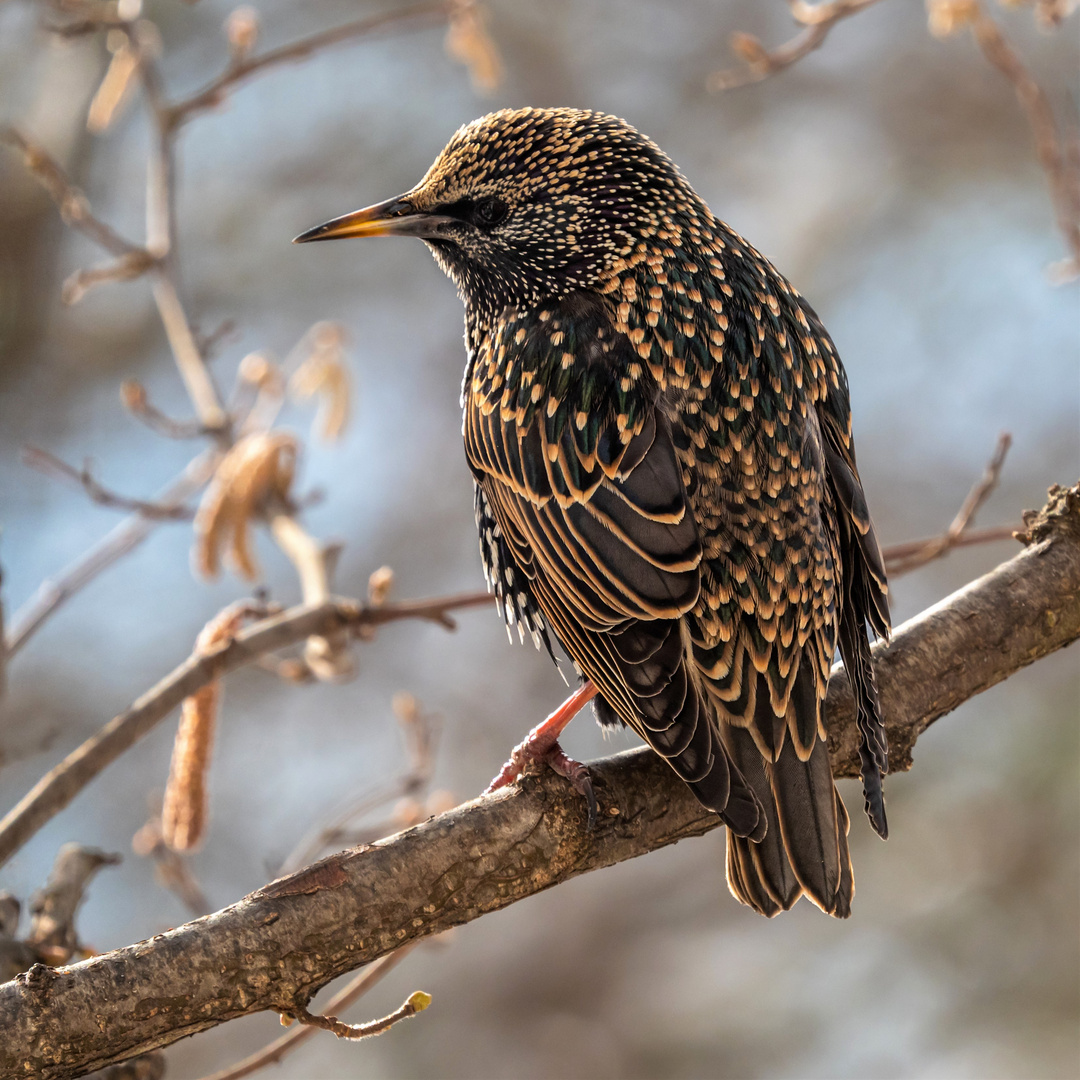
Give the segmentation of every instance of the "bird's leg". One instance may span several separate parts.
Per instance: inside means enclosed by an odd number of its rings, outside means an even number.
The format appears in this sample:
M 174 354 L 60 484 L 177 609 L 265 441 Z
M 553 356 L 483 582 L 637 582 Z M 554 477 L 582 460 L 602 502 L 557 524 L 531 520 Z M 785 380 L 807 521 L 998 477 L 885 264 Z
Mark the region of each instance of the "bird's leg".
M 572 719 L 597 693 L 597 688 L 591 681 L 587 681 L 540 724 L 536 726 L 512 752 L 509 759 L 484 793 L 489 793 L 514 782 L 531 762 L 545 762 L 556 772 L 570 780 L 572 786 L 584 796 L 588 802 L 590 827 L 594 824 L 596 817 L 596 801 L 588 771 L 584 765 L 568 757 L 558 743 L 559 736 Z

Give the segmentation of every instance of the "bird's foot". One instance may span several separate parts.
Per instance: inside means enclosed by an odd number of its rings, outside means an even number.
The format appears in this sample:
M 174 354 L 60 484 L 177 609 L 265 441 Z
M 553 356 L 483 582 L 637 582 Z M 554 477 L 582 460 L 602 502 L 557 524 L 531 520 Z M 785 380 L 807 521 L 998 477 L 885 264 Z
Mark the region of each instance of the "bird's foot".
M 597 814 L 597 802 L 587 767 L 565 754 L 558 741 L 558 737 L 572 718 L 596 693 L 596 689 L 591 682 L 586 682 L 581 688 L 543 722 L 531 731 L 525 739 L 512 751 L 509 759 L 486 789 L 485 794 L 493 792 L 516 781 L 530 763 L 546 763 L 557 773 L 567 778 L 573 787 L 587 800 L 589 829 L 595 825 Z

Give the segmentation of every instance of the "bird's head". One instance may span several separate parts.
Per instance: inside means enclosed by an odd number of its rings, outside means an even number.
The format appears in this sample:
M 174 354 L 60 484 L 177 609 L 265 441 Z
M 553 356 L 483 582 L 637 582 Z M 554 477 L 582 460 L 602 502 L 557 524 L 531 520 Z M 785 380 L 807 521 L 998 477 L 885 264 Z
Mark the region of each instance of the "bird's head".
M 484 323 L 509 306 L 519 306 L 601 285 L 618 261 L 681 217 L 700 214 L 702 205 L 672 162 L 658 147 L 622 120 L 598 113 L 569 109 L 526 109 L 495 112 L 459 129 L 419 183 L 403 195 L 335 219 L 302 234 L 296 242 L 367 236 L 405 235 L 424 239 L 447 274 L 455 281 L 473 317 Z

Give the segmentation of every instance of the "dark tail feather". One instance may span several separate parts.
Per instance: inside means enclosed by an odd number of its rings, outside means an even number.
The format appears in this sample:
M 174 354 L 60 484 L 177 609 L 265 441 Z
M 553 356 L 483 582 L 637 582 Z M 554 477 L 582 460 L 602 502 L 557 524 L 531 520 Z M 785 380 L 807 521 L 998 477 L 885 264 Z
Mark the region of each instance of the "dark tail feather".
M 771 786 L 765 772 L 764 760 L 748 730 L 724 724 L 723 738 L 731 756 L 764 808 L 767 831 L 758 842 L 729 833 L 727 845 L 727 876 L 730 889 L 739 900 L 767 917 L 789 909 L 802 894 L 802 887 L 795 875 L 785 851 Z
M 836 899 L 836 908 L 833 913 L 836 918 L 849 918 L 851 911 L 851 905 L 854 895 L 853 872 L 847 838 L 850 826 L 850 819 L 839 793 L 834 787 L 837 823 L 838 827 L 837 831 L 841 877 Z
M 862 620 L 856 618 L 849 608 L 841 620 L 839 635 L 840 653 L 847 671 L 856 706 L 856 720 L 860 735 L 860 762 L 866 813 L 874 829 L 883 840 L 888 838 L 888 828 L 883 793 L 882 778 L 888 769 L 887 743 L 869 643 Z
M 828 914 L 836 914 L 842 875 L 840 855 L 840 827 L 836 807 L 838 798 L 832 778 L 827 746 L 823 739 L 817 742 L 808 761 L 800 761 L 790 740 L 786 740 L 776 762 L 764 766 L 770 780 L 785 851 L 795 874 L 808 897 Z
M 786 739 L 776 764 L 765 762 L 748 731 L 725 725 L 723 737 L 732 757 L 763 804 L 768 828 L 766 835 L 758 842 L 728 834 L 727 876 L 730 889 L 737 899 L 768 917 L 790 908 L 803 893 L 825 912 L 841 919 L 849 916 L 854 889 L 847 843 L 848 816 L 832 779 L 826 742 L 818 740 L 808 761 L 800 761 L 791 740 Z
M 888 834 L 881 777 L 888 771 L 887 744 L 866 629 L 867 623 L 876 635 L 887 639 L 890 629 L 886 574 L 882 555 L 855 466 L 853 447 L 843 451 L 835 439 L 826 438 L 823 447 L 832 488 L 841 509 L 838 522 L 843 571 L 843 598 L 839 630 L 839 647 L 855 698 L 860 739 L 860 757 L 866 812 L 876 832 L 885 840 Z
M 766 834 L 767 822 L 764 803 L 732 760 L 719 735 L 715 721 L 707 713 L 695 690 L 691 689 L 689 696 L 695 697 L 699 715 L 698 730 L 695 741 L 708 745 L 707 758 L 710 763 L 708 771 L 700 775 L 690 776 L 687 770 L 688 756 L 686 752 L 668 760 L 676 772 L 686 781 L 698 800 L 705 806 L 716 811 L 734 836 L 760 839 Z M 690 760 L 700 761 L 703 755 L 695 753 Z

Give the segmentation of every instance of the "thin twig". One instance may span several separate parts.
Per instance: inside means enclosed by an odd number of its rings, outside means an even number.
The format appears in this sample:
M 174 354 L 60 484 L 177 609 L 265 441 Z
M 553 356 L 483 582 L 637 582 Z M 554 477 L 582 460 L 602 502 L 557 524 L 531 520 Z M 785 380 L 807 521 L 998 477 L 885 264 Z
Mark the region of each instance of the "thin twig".
M 170 250 L 169 214 L 170 196 L 160 190 L 170 174 L 170 168 L 160 163 L 160 154 L 172 153 L 163 140 L 153 173 L 161 178 L 159 183 L 150 185 L 157 197 L 148 200 L 148 216 L 155 223 L 148 233 L 155 239 L 145 247 L 132 244 L 92 214 L 85 196 L 72 184 L 60 166 L 42 147 L 14 128 L 0 130 L 0 139 L 21 150 L 28 168 L 51 195 L 66 223 L 78 229 L 118 257 L 129 261 L 133 269 L 126 279 L 150 269 L 154 270 L 154 298 L 179 370 L 202 422 L 209 429 L 220 429 L 228 420 L 221 406 L 170 275 L 160 261 Z M 141 68 L 146 72 L 149 61 L 144 61 Z
M 319 823 L 298 842 L 279 867 L 278 873 L 285 875 L 312 861 L 334 844 L 340 846 L 347 837 L 349 843 L 363 842 L 351 834 L 347 826 L 375 810 L 405 798 L 415 798 L 424 793 L 434 771 L 434 746 L 437 733 L 429 714 L 418 707 L 411 695 L 395 695 L 395 710 L 410 759 L 410 769 L 390 784 L 371 792 L 367 792 L 333 815 L 330 820 Z M 395 822 L 396 829 L 416 822 L 412 821 Z M 386 834 L 383 828 L 372 840 Z
M 209 430 L 224 429 L 228 423 L 228 415 L 221 405 L 219 399 L 172 279 L 163 272 L 155 274 L 153 296 L 177 366 L 201 423 Z
M 52 769 L 0 823 L 0 865 L 4 862 L 95 777 L 163 719 L 187 697 L 216 679 L 263 656 L 312 636 L 331 636 L 347 630 L 358 636 L 369 628 L 404 619 L 422 619 L 453 627 L 447 611 L 491 603 L 487 593 L 471 593 L 454 596 L 389 604 L 376 608 L 346 600 L 331 600 L 316 606 L 302 605 L 258 622 L 206 654 L 193 655 Z
M 123 255 L 114 260 L 91 267 L 76 270 L 64 282 L 61 289 L 61 298 L 65 304 L 74 305 L 83 299 L 88 292 L 101 285 L 112 282 L 126 282 L 140 277 L 153 267 L 155 263 L 154 257 L 144 250 Z
M 1067 139 L 1059 129 L 1048 95 L 1037 82 L 996 23 L 978 2 L 952 7 L 945 1 L 946 16 L 935 21 L 936 7 L 931 6 L 931 29 L 943 37 L 968 24 L 987 61 L 1000 71 L 1012 85 L 1032 132 L 1037 158 L 1046 176 L 1058 228 L 1069 250 L 1069 258 L 1049 268 L 1054 283 L 1063 283 L 1080 275 L 1080 165 L 1076 155 L 1077 137 Z M 745 33 L 732 34 L 731 47 L 746 63 L 742 66 L 715 72 L 708 77 L 707 88 L 711 91 L 721 91 L 757 82 L 791 66 L 821 46 L 837 23 L 872 6 L 879 0 L 829 0 L 814 4 L 801 0 L 789 0 L 793 18 L 806 27 L 800 34 L 776 50 L 768 51 L 755 36 Z
M 979 6 L 972 22 L 972 33 L 988 62 L 1000 71 L 1011 84 L 1023 109 L 1034 139 L 1037 158 L 1046 176 L 1058 226 L 1070 254 L 1070 259 L 1054 268 L 1056 281 L 1063 282 L 1080 275 L 1080 171 L 1072 160 L 1057 124 L 1048 96 L 1028 70 L 997 24 Z
M 396 1010 L 383 1018 L 360 1025 L 351 1025 L 343 1022 L 335 1016 L 314 1014 L 301 1005 L 294 1005 L 280 1011 L 282 1016 L 298 1020 L 301 1024 L 332 1032 L 339 1038 L 351 1040 L 358 1040 L 382 1034 L 395 1024 L 425 1010 L 431 1003 L 430 995 L 421 991 L 416 991 Z
M 220 101 L 226 91 L 256 73 L 286 62 L 301 59 L 331 45 L 405 23 L 451 19 L 470 7 L 471 0 L 442 0 L 354 21 L 252 58 L 235 49 L 227 71 L 194 96 L 178 102 L 168 102 L 157 62 L 161 41 L 156 26 L 147 19 L 123 20 L 108 12 L 104 22 L 90 18 L 80 32 L 108 24 L 124 35 L 135 59 L 156 138 L 147 160 L 147 239 L 144 248 L 133 245 L 91 214 L 86 199 L 42 148 L 15 130 L 4 130 L 0 135 L 23 153 L 27 164 L 57 202 L 66 221 L 81 229 L 123 261 L 118 265 L 84 272 L 71 283 L 70 294 L 101 280 L 125 278 L 146 267 L 153 275 L 153 294 L 173 356 L 202 428 L 216 436 L 224 450 L 233 442 L 232 423 L 206 366 L 204 354 L 180 297 L 176 272 L 175 141 L 181 122 Z M 328 598 L 331 584 L 330 550 L 310 537 L 296 519 L 294 506 L 282 506 L 269 514 L 268 522 L 276 539 L 299 570 L 305 601 L 318 604 Z M 306 657 L 310 668 L 321 678 L 339 678 L 350 673 L 350 659 L 341 639 L 317 638 L 309 642 Z M 126 548 L 119 544 L 109 551 L 118 557 Z
M 992 456 L 985 468 L 983 475 L 971 489 L 949 527 L 943 534 L 925 541 L 910 542 L 886 549 L 883 553 L 890 578 L 896 578 L 942 556 L 950 550 L 963 544 L 984 543 L 1013 536 L 1013 528 L 987 530 L 973 540 L 968 531 L 976 515 L 998 484 L 1002 468 L 1012 441 L 1010 433 L 1002 433 Z
M 239 1080 L 271 1064 L 279 1063 L 284 1057 L 313 1036 L 319 1028 L 308 1025 L 299 1025 L 294 1029 L 235 1065 L 207 1076 L 202 1080 Z M 326 1013 L 338 1015 L 370 990 L 408 955 L 420 943 L 411 943 L 375 961 L 366 967 L 325 1004 Z
M 234 321 L 230 319 L 224 319 L 209 333 L 203 334 L 196 328 L 195 336 L 200 353 L 208 360 L 213 358 L 220 344 L 224 341 L 229 339 L 235 335 L 236 326 Z
M 45 580 L 32 598 L 16 611 L 9 623 L 5 643 L 7 657 L 14 655 L 59 607 L 122 557 L 143 542 L 161 522 L 138 513 L 119 523 L 97 543 L 65 568 L 54 578 Z M 153 500 L 158 506 L 179 505 L 202 488 L 213 473 L 219 457 L 217 451 L 209 450 L 198 456 Z
M 150 402 L 145 388 L 136 380 L 126 380 L 121 386 L 121 400 L 125 408 L 137 419 L 157 434 L 170 439 L 187 440 L 214 434 L 206 429 L 202 423 L 197 420 L 176 420 L 168 416 Z
M 414 21 L 419 28 L 445 20 L 456 5 L 452 2 L 444 2 L 421 4 L 352 21 L 256 56 L 232 62 L 224 72 L 191 96 L 168 105 L 164 114 L 170 128 L 178 127 L 199 112 L 220 105 L 227 92 L 252 76 L 275 66 L 304 59 L 325 48 Z
M 0 128 L 0 142 L 4 142 L 21 152 L 26 167 L 46 190 L 56 204 L 65 223 L 76 229 L 119 258 L 127 257 L 146 261 L 148 266 L 155 260 L 148 250 L 130 242 L 93 214 L 86 196 L 71 183 L 62 167 L 49 155 L 42 146 L 14 127 Z
M 69 465 L 46 450 L 30 446 L 24 448 L 22 455 L 23 463 L 44 475 L 71 481 L 83 489 L 92 502 L 102 506 L 134 512 L 147 519 L 158 521 L 188 521 L 194 518 L 194 510 L 186 505 L 167 502 L 146 501 L 121 495 L 103 486 L 94 478 L 87 463 L 81 470 Z
M 68 842 L 61 847 L 45 887 L 36 893 L 31 901 L 32 921 L 25 941 L 47 963 L 58 965 L 66 964 L 78 953 L 86 955 L 88 951 L 81 943 L 75 925 L 75 917 L 90 881 L 102 867 L 120 864 L 122 856 Z
M 902 561 L 924 552 L 929 545 L 937 544 L 941 537 L 929 537 L 922 539 L 895 544 L 883 549 L 883 555 L 890 580 L 899 576 L 916 567 L 903 567 Z M 1004 526 L 994 526 L 981 529 L 969 529 L 949 543 L 949 550 L 986 544 L 1015 539 L 1016 533 L 1023 527 L 1019 524 Z
M 738 33 L 731 36 L 731 48 L 746 62 L 743 66 L 710 73 L 706 84 L 709 91 L 722 91 L 758 82 L 791 66 L 822 45 L 835 25 L 839 22 L 875 4 L 879 0 L 832 0 L 815 4 L 806 3 L 801 0 L 789 0 L 793 18 L 806 28 L 789 42 L 771 51 L 766 50 L 757 38 L 750 34 Z
M 132 837 L 132 849 L 137 856 L 153 859 L 155 866 L 155 880 L 163 887 L 177 896 L 189 911 L 197 918 L 212 909 L 191 869 L 189 861 L 167 846 L 164 840 L 160 813 L 155 811 L 149 819 Z

